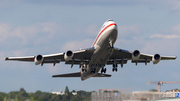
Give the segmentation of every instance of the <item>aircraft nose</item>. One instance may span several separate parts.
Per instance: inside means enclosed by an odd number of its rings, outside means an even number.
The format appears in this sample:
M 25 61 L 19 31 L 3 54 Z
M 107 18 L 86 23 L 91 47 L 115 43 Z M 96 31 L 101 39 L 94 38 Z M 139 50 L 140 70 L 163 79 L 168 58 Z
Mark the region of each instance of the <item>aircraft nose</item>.
M 118 30 L 116 23 L 112 23 L 114 24 L 113 29 Z

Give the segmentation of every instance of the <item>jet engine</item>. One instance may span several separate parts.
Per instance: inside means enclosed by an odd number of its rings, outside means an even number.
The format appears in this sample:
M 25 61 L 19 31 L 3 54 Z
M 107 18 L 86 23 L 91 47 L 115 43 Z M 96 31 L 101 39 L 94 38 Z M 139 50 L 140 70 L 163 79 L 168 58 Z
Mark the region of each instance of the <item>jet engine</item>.
M 132 54 L 132 60 L 135 61 L 139 59 L 140 55 L 140 54 L 139 50 L 135 50 Z
M 155 54 L 152 59 L 153 64 L 157 64 L 161 59 L 161 56 L 159 54 Z
M 69 51 L 67 51 L 64 55 L 64 57 L 65 61 L 69 61 L 71 58 L 72 60 L 72 58 L 74 54 L 70 49 Z
M 37 65 L 38 65 L 42 63 L 44 58 L 43 57 L 42 55 L 37 55 L 34 60 L 36 66 Z

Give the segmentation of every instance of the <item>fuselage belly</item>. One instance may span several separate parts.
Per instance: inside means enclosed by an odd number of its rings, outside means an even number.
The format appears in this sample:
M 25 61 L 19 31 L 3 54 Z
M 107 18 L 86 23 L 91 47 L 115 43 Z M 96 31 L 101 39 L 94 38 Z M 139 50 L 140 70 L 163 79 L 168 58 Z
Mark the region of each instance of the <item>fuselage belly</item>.
M 89 63 L 89 64 L 84 65 L 86 66 L 81 66 L 81 80 L 84 80 L 89 78 L 97 74 L 100 70 L 102 68 L 105 66 L 110 57 L 113 52 L 113 48 L 111 46 L 111 42 L 113 46 L 117 38 L 118 34 L 117 25 L 112 21 L 106 21 L 100 31 L 92 47 L 96 48 L 95 49 L 94 53 L 93 54 Z M 93 73 L 91 72 L 94 71 Z

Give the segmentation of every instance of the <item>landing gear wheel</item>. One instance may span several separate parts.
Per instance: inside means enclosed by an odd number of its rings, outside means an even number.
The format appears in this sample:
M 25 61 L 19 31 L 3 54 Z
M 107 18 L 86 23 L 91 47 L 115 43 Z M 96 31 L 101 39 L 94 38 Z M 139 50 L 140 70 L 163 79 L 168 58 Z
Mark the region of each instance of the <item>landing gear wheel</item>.
M 115 70 L 117 73 L 117 68 Z
M 112 70 L 113 72 L 116 71 L 117 73 L 117 68 L 113 68 Z
M 101 75 L 103 73 L 103 69 L 101 69 Z
M 91 73 L 95 73 L 95 71 L 91 71 Z
M 106 73 L 106 67 L 104 70 L 104 73 Z
M 106 68 L 103 67 L 101 70 L 101 75 L 103 72 L 106 73 Z
M 94 68 L 95 69 L 91 69 L 91 73 L 95 73 L 96 69 Z

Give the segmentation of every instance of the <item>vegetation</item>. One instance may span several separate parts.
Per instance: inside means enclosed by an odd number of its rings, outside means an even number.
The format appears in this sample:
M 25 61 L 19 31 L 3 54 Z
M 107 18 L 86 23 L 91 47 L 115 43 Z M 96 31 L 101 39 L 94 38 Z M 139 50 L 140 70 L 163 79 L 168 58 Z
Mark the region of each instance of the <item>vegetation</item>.
M 91 101 L 91 92 L 81 91 L 83 90 L 77 91 L 77 95 L 73 95 L 72 92 L 75 92 L 75 90 L 74 90 L 71 92 L 69 90 L 67 86 L 66 86 L 65 90 L 65 94 L 63 95 L 58 95 L 47 92 L 43 92 L 39 91 L 39 90 L 34 93 L 30 92 L 32 93 L 27 93 L 24 88 L 20 88 L 20 90 L 18 91 L 13 91 L 9 93 L 4 93 L 0 92 L 0 101 Z
M 151 89 L 148 91 L 153 92 L 157 92 L 157 90 L 155 89 Z

